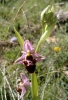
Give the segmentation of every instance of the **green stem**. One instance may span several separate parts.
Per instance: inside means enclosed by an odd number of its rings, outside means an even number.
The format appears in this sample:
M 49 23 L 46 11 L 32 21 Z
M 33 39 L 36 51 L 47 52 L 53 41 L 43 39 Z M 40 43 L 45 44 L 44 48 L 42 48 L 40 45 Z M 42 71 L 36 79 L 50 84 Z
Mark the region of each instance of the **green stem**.
M 36 73 L 35 72 L 32 74 L 31 75 L 32 87 L 32 100 L 37 100 L 38 94 L 38 86 Z

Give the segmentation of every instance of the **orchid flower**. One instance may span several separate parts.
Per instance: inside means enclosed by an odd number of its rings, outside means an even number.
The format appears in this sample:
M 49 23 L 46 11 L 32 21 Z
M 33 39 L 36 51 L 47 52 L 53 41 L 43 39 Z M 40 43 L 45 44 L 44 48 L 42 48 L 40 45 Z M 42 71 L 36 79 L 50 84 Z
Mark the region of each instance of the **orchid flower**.
M 35 71 L 36 65 L 37 62 L 45 59 L 45 57 L 36 53 L 35 52 L 34 47 L 33 49 L 32 45 L 29 40 L 25 40 L 27 41 L 24 41 L 24 51 L 21 53 L 23 53 L 21 57 L 16 60 L 15 63 L 21 64 L 25 65 L 25 66 L 29 73 L 33 73 Z
M 17 93 L 18 91 L 21 95 L 20 96 L 20 100 L 25 94 L 28 86 L 31 86 L 31 84 L 28 79 L 24 73 L 21 73 L 21 80 L 18 85 L 17 89 Z

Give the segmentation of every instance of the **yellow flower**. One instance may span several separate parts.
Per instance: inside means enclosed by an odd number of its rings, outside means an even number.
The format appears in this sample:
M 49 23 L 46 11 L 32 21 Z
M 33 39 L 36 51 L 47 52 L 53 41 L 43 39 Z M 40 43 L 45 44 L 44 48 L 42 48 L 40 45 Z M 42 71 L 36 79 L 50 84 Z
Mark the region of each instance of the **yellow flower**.
M 60 51 L 61 49 L 61 47 L 56 46 L 55 48 L 54 46 L 54 51 Z

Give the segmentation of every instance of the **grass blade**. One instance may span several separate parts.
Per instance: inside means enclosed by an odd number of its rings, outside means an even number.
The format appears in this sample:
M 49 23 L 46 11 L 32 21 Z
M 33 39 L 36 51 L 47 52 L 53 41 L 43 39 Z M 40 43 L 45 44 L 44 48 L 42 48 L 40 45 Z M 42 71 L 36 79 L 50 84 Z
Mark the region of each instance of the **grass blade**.
M 16 29 L 14 26 L 14 30 L 16 35 L 18 39 L 18 41 L 21 46 L 22 48 L 23 46 L 24 40 L 17 30 Z

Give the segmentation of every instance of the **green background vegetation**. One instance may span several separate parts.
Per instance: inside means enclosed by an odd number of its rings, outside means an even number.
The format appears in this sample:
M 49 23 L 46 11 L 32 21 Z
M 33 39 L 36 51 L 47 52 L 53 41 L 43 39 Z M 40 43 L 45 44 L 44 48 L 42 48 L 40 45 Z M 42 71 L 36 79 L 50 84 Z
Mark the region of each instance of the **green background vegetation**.
M 53 2 L 50 0 L 2 0 L 2 1 L 0 0 L 0 100 L 18 100 L 18 94 L 16 90 L 17 80 L 17 79 L 21 77 L 19 76 L 21 72 L 25 72 L 28 76 L 30 80 L 30 76 L 28 73 L 25 69 L 23 65 L 14 65 L 14 61 L 21 55 L 21 49 L 19 44 L 18 41 L 17 41 L 12 44 L 10 43 L 10 39 L 15 36 L 15 34 L 13 28 L 14 27 L 16 27 L 17 30 L 25 40 L 28 39 L 32 42 L 34 47 L 36 48 L 38 42 L 41 35 L 41 31 L 42 29 L 40 19 L 40 15 L 42 11 L 48 4 L 52 4 Z M 39 53 L 45 56 L 46 56 L 46 60 L 37 64 L 36 71 L 38 79 L 39 89 L 39 100 L 68 100 L 68 60 L 68 18 L 66 21 L 62 22 L 57 22 L 57 27 L 54 33 L 51 34 L 49 41 L 50 42 L 46 41 L 45 42 L 41 47 L 39 51 Z M 55 12 L 60 10 L 61 8 L 63 11 L 64 12 L 68 10 L 68 4 L 67 0 L 56 0 L 54 1 L 55 7 Z M 24 100 L 31 100 L 31 93 L 30 88 L 25 95 L 24 98 Z M 55 47 L 57 46 L 61 47 L 61 51 L 54 51 L 54 47 Z M 65 3 L 61 6 L 59 6 L 59 3 L 63 3 L 61 2 Z

